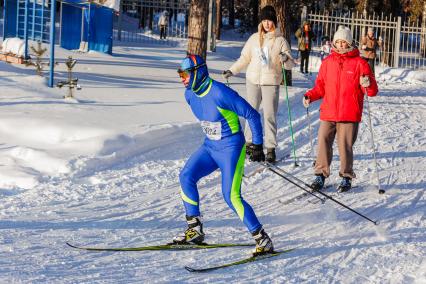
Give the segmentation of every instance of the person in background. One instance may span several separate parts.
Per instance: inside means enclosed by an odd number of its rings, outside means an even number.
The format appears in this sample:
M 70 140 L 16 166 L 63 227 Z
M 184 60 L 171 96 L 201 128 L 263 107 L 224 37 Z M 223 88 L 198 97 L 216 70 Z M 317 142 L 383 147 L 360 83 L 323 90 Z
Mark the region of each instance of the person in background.
M 298 49 L 300 52 L 301 59 L 300 68 L 300 72 L 303 73 L 308 73 L 309 60 L 310 52 L 312 48 L 312 42 L 316 39 L 315 35 L 311 29 L 309 22 L 305 21 L 302 26 L 302 27 L 297 30 L 295 34 L 296 37 L 298 41 Z
M 265 136 L 265 144 L 267 152 L 266 157 L 266 161 L 272 163 L 276 163 L 277 131 L 277 118 L 279 95 L 279 88 L 283 78 L 282 67 L 290 71 L 295 64 L 291 54 L 290 46 L 284 38 L 277 27 L 277 18 L 275 10 L 272 6 L 266 6 L 261 9 L 260 16 L 261 22 L 258 27 L 258 32 L 252 35 L 245 44 L 241 52 L 241 56 L 229 69 L 223 72 L 223 77 L 227 79 L 232 76 L 237 74 L 247 67 L 246 76 L 246 85 L 247 93 L 246 98 L 252 107 L 259 111 L 261 103 L 263 108 Z M 252 149 L 252 132 L 247 124 L 244 132 L 247 142 L 247 148 L 248 154 Z
M 244 169 L 244 164 L 246 152 L 245 141 L 239 120 L 240 116 L 246 119 L 253 133 L 253 148 L 250 159 L 257 162 L 264 161 L 262 127 L 259 113 L 233 90 L 224 84 L 210 79 L 207 66 L 202 57 L 195 55 L 188 55 L 182 62 L 178 71 L 180 77 L 186 89 L 185 98 L 194 114 L 200 122 L 202 129 L 206 136 L 204 142 L 191 156 L 186 163 L 179 176 L 181 187 L 181 196 L 185 208 L 188 227 L 183 234 L 174 238 L 173 242 L 179 244 L 202 244 L 205 236 L 201 219 L 199 193 L 197 187 L 197 182 L 202 178 L 212 173 L 217 169 L 221 170 L 222 184 L 222 194 L 229 207 L 235 212 L 251 233 L 256 243 L 255 255 L 274 252 L 273 245 L 271 240 L 256 216 L 253 209 L 241 196 L 241 185 Z
M 160 27 L 160 39 L 166 39 L 167 32 L 168 20 L 168 11 L 165 10 L 161 15 L 158 22 L 158 26 Z
M 362 117 L 363 104 L 365 92 L 369 96 L 376 96 L 378 89 L 377 83 L 371 70 L 366 61 L 361 58 L 359 51 L 353 44 L 352 31 L 346 27 L 341 27 L 334 33 L 332 52 L 322 63 L 313 89 L 307 91 L 303 98 L 303 104 L 307 109 L 310 103 L 323 99 L 320 109 L 320 125 L 318 135 L 318 148 L 314 171 L 316 177 L 311 185 L 314 190 L 323 190 L 325 180 L 330 174 L 330 167 L 333 155 L 333 143 L 336 136 L 340 160 L 340 169 L 339 174 L 342 179 L 338 191 L 343 192 L 350 190 L 352 179 L 356 177 L 353 167 L 353 146 L 356 140 L 360 121 Z
M 322 62 L 331 52 L 331 48 L 332 48 L 330 40 L 328 36 L 325 36 L 323 39 L 323 45 L 321 47 L 320 56 Z
M 374 35 L 374 29 L 371 27 L 369 27 L 366 36 L 362 38 L 361 45 L 362 52 L 362 56 L 368 63 L 371 69 L 373 74 L 375 74 L 375 66 L 374 68 L 376 55 L 376 50 L 379 46 L 379 44 L 377 40 Z

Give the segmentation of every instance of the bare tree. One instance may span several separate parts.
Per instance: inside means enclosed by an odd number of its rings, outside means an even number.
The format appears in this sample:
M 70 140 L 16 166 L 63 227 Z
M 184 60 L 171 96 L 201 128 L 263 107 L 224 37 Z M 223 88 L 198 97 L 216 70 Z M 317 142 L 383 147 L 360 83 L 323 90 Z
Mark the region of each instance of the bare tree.
M 234 0 L 227 0 L 228 2 L 229 21 L 229 26 L 233 28 L 235 27 L 235 13 L 234 4 Z
M 256 30 L 259 22 L 259 0 L 250 0 L 249 3 L 250 10 L 252 11 L 251 18 L 251 26 Z
M 215 29 L 216 39 L 218 39 L 219 40 L 221 36 L 222 20 L 222 7 L 223 1 L 221 0 L 216 0 L 216 25 Z
M 423 57 L 425 57 L 426 55 L 426 35 L 425 37 L 426 31 L 426 1 L 423 2 L 422 20 L 421 27 L 422 27 L 421 32 L 422 30 L 421 37 L 421 49 Z
M 208 17 L 209 1 L 203 0 L 191 0 L 189 15 L 188 40 L 188 45 L 187 52 L 192 54 L 196 54 L 201 56 L 206 60 L 207 41 L 208 23 Z

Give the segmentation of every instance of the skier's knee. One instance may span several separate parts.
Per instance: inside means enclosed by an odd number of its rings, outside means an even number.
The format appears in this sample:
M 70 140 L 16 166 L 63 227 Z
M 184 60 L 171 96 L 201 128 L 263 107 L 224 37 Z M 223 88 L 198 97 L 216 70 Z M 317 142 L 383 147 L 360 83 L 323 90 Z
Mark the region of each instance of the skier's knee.
M 180 183 L 186 185 L 195 184 L 196 182 L 193 176 L 193 174 L 188 168 L 184 167 L 181 171 L 179 175 L 179 177 Z

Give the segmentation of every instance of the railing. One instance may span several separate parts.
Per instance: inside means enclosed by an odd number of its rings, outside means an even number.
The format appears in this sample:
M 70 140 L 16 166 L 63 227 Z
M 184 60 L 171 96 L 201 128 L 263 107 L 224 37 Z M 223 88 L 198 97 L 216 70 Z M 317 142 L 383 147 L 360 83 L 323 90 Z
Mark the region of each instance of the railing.
M 142 28 L 138 18 L 131 17 L 127 15 L 122 16 L 121 30 L 120 28 L 118 16 L 114 16 L 114 28 L 113 39 L 117 41 L 141 43 L 152 43 L 164 45 L 175 46 L 187 39 L 187 28 L 184 21 L 177 21 L 171 20 L 165 31 L 166 38 L 160 39 L 160 28 L 154 20 L 151 24 L 152 28 L 151 30 L 148 25 Z M 153 19 L 158 21 L 158 16 Z
M 153 43 L 174 46 L 187 39 L 187 17 L 189 6 L 189 0 L 168 1 L 148 0 L 141 1 L 127 0 L 122 0 L 122 11 L 121 16 L 115 16 L 114 21 L 114 40 L 119 41 L 142 43 Z M 165 38 L 160 39 L 160 29 L 158 22 L 161 15 L 167 11 L 168 15 L 168 24 L 165 33 Z
M 418 68 L 425 68 L 426 64 L 426 28 L 419 23 L 401 23 L 401 17 L 396 17 L 380 15 L 367 15 L 356 12 L 352 13 L 348 12 L 344 14 L 342 13 L 313 12 L 308 14 L 307 19 L 312 24 L 312 29 L 317 37 L 316 41 L 314 45 L 317 48 L 321 46 L 321 38 L 327 36 L 331 39 L 340 24 L 351 28 L 355 42 L 358 46 L 362 38 L 366 33 L 369 27 L 374 28 L 375 36 L 378 40 L 380 46 L 377 51 L 376 64 L 386 66 L 417 69 Z

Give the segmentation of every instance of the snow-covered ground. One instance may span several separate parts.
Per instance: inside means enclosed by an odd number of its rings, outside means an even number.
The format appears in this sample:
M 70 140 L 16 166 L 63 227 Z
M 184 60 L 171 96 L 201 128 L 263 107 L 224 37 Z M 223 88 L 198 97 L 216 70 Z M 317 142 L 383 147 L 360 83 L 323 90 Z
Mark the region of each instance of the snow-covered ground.
M 257 282 L 268 283 L 426 283 L 426 206 L 424 192 L 426 185 L 426 117 L 426 72 L 377 68 L 380 96 L 370 99 L 370 104 L 382 187 L 387 191 L 385 195 L 378 195 L 370 137 L 365 116 L 355 148 L 357 177 L 354 191 L 336 198 L 380 223 L 376 226 L 330 201 L 322 205 L 301 200 L 289 205 L 279 203 L 300 193 L 298 189 L 270 172 L 263 172 L 243 181 L 243 195 L 252 205 L 278 248 L 298 248 L 293 252 L 271 259 L 206 274 L 191 274 L 182 268 L 186 266 L 209 266 L 245 257 L 251 249 L 233 248 L 201 251 L 145 252 L 84 252 L 67 247 L 65 242 L 94 246 L 136 246 L 165 243 L 185 228 L 184 212 L 179 193 L 178 175 L 187 158 L 202 142 L 204 136 L 183 97 L 184 91 L 175 70 L 185 53 L 185 49 L 160 46 L 145 46 L 115 45 L 114 56 L 91 53 L 85 55 L 58 49 L 58 80 L 66 78 L 63 61 L 70 55 L 79 60 L 74 71 L 83 89 L 75 94 L 76 100 L 64 100 L 65 90 L 45 88 L 44 80 L 34 75 L 34 69 L 0 63 L 0 282 L 23 283 L 238 283 Z M 220 174 L 216 172 L 200 182 L 201 205 L 208 242 L 252 242 L 251 237 L 237 217 L 224 203 L 220 190 Z M 288 87 L 300 168 L 294 168 L 290 158 L 278 165 L 307 182 L 312 179 L 308 121 L 300 98 L 311 85 L 316 73 L 306 77 L 294 71 L 294 87 Z M 219 42 L 217 53 L 208 53 L 208 63 L 212 78 L 222 81 L 220 72 L 230 66 L 237 57 L 243 43 L 238 41 Z M 287 154 L 291 148 L 284 91 L 280 97 L 278 157 Z M 245 95 L 244 74 L 230 79 L 233 88 Z M 310 113 L 315 137 L 318 126 L 318 104 L 314 103 Z M 333 165 L 332 184 L 338 184 L 337 155 Z M 254 169 L 255 165 L 247 163 L 247 171 Z

